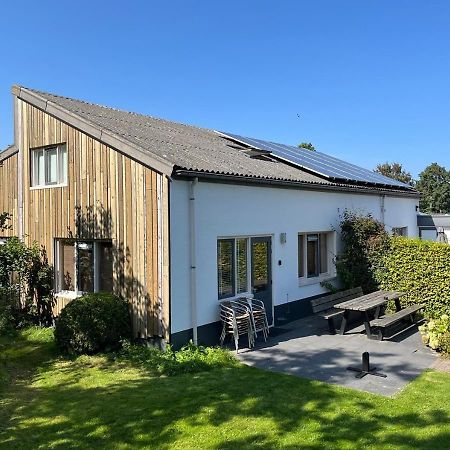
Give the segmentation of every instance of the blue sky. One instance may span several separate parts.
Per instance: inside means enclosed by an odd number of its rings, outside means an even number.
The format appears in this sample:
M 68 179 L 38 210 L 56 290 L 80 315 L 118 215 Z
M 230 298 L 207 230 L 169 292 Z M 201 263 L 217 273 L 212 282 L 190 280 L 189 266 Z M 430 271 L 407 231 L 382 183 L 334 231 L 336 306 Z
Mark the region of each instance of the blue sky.
M 290 144 L 311 141 L 319 150 L 371 169 L 384 161 L 399 161 L 415 176 L 433 161 L 450 168 L 450 1 L 324 1 L 192 1 L 44 1 L 0 2 L 0 149 L 13 141 L 11 87 L 15 84 L 182 122 Z

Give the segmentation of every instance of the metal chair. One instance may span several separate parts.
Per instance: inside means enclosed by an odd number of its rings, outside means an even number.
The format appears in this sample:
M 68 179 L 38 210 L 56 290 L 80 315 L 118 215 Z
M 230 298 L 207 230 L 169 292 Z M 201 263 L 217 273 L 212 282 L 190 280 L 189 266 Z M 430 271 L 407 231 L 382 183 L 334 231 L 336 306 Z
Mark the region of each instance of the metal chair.
M 262 332 L 265 342 L 269 334 L 269 327 L 265 307 L 263 301 L 256 299 L 252 297 L 240 297 L 236 300 L 241 304 L 248 307 L 250 311 L 251 315 L 252 324 L 256 338 L 258 332 Z
M 223 325 L 220 340 L 220 345 L 223 345 L 226 335 L 232 335 L 235 343 L 236 353 L 238 353 L 239 343 L 239 337 L 246 334 L 248 338 L 248 344 L 251 349 L 254 345 L 254 333 L 250 309 L 246 306 L 238 302 L 230 301 L 220 303 L 220 317 Z

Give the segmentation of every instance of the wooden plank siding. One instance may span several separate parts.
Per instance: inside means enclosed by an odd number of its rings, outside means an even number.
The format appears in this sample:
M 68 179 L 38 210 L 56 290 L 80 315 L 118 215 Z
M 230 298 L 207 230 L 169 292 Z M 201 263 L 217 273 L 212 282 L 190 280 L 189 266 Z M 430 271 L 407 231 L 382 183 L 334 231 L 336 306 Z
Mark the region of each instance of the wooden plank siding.
M 144 338 L 158 335 L 168 339 L 169 328 L 168 269 L 168 226 L 164 220 L 158 228 L 158 182 L 163 196 L 168 196 L 168 178 L 137 162 L 26 102 L 19 99 L 21 136 L 20 148 L 24 150 L 24 234 L 27 242 L 36 241 L 46 249 L 50 263 L 54 263 L 54 238 L 111 239 L 113 244 L 113 276 L 115 293 L 127 299 L 130 305 L 135 336 Z M 30 149 L 56 144 L 66 144 L 68 163 L 68 186 L 36 189 L 30 188 Z M 162 299 L 158 279 L 158 264 L 165 268 L 160 281 L 164 286 L 164 294 Z M 162 249 L 158 252 L 158 237 L 163 239 Z M 164 204 L 164 217 L 168 215 L 168 205 L 167 200 Z M 158 320 L 157 313 L 163 307 L 162 321 Z M 57 311 L 63 305 L 57 305 Z
M 12 227 L 10 229 L 0 232 L 0 236 L 6 237 L 13 236 L 18 236 L 19 231 L 18 228 L 18 220 L 19 216 L 18 207 L 18 155 L 17 153 L 0 162 L 0 213 L 7 212 L 12 216 L 9 223 Z

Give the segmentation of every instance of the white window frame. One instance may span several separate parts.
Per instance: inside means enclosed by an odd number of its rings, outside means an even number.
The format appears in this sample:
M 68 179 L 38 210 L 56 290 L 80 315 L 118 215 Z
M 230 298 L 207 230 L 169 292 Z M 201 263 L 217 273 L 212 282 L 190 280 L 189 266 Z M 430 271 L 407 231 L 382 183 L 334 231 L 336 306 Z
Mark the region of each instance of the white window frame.
M 233 250 L 234 250 L 233 256 L 234 260 L 233 289 L 233 293 L 228 297 L 219 297 L 219 287 L 217 284 L 217 296 L 219 301 L 223 301 L 235 298 L 242 296 L 248 296 L 252 295 L 251 290 L 251 260 L 250 262 L 251 254 L 251 237 L 255 236 L 232 236 L 228 237 L 218 237 L 216 241 L 216 248 L 219 240 L 233 240 L 234 242 Z M 247 288 L 245 292 L 237 293 L 237 279 L 238 275 L 237 252 L 237 246 L 236 241 L 240 239 L 246 239 L 247 261 L 246 273 L 247 275 Z M 216 259 L 216 271 L 218 271 L 218 259 Z
M 63 144 L 30 149 L 30 185 L 30 189 L 37 189 L 61 187 L 67 186 L 68 174 L 68 157 L 67 146 Z M 47 176 L 48 170 L 47 163 L 47 159 L 46 155 L 51 151 L 56 150 L 56 162 L 57 166 L 56 170 L 57 178 L 57 182 L 47 182 Z M 39 177 L 37 173 L 37 168 L 35 165 L 35 155 L 39 152 L 43 152 L 43 166 L 42 168 L 44 184 L 39 184 Z M 62 154 L 65 154 L 64 164 L 62 163 Z
M 297 275 L 299 282 L 299 286 L 303 286 L 307 285 L 316 284 L 332 279 L 336 277 L 336 269 L 334 260 L 336 253 L 336 232 L 329 230 L 324 230 L 320 231 L 298 232 L 297 236 L 303 236 L 303 251 L 302 260 L 304 272 L 302 277 L 298 276 L 299 269 L 298 266 L 298 252 L 300 251 L 297 238 Z M 319 275 L 308 277 L 307 268 L 307 235 L 319 235 L 318 253 L 319 261 Z M 327 242 L 327 272 L 320 273 L 320 235 L 325 233 Z
M 113 241 L 106 239 L 78 239 L 72 240 L 74 244 L 74 289 L 73 291 L 61 289 L 61 274 L 60 270 L 61 258 L 61 244 L 66 241 L 70 241 L 70 239 L 58 238 L 55 241 L 55 261 L 54 265 L 55 273 L 55 294 L 58 295 L 75 294 L 75 296 L 80 296 L 86 293 L 86 292 L 79 290 L 78 248 L 80 244 L 93 244 L 93 254 L 94 288 L 93 292 L 96 293 L 100 292 L 100 260 L 99 256 L 100 250 L 100 245 L 104 243 L 110 243 Z

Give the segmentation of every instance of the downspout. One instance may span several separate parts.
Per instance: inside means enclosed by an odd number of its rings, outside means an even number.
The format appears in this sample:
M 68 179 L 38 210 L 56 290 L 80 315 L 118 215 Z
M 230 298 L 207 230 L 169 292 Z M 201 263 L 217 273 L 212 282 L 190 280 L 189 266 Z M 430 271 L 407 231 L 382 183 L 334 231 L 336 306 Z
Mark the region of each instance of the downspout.
M 384 226 L 385 222 L 385 196 L 384 194 L 380 196 L 380 205 L 381 221 L 383 224 Z
M 193 341 L 194 345 L 198 345 L 197 324 L 197 287 L 196 264 L 196 232 L 195 209 L 195 188 L 198 182 L 198 177 L 195 177 L 193 181 L 190 184 L 189 209 L 190 239 L 190 289 L 191 311 L 193 335 Z

